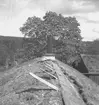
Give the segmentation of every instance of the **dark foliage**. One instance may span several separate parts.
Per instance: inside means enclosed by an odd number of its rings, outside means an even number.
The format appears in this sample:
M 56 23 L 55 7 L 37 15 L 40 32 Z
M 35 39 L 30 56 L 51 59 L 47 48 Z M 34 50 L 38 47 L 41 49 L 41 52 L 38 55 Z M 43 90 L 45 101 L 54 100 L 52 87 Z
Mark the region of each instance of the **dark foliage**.
M 79 59 L 79 54 L 81 50 L 80 46 L 81 44 L 81 39 L 79 25 L 80 25 L 76 19 L 75 17 L 65 17 L 60 14 L 59 15 L 54 12 L 47 12 L 43 18 L 44 19 L 41 19 L 37 17 L 29 17 L 23 26 L 23 27 L 20 28 L 20 30 L 24 35 L 25 39 L 24 41 L 25 57 L 28 59 L 34 58 L 40 56 L 41 56 L 46 53 L 47 40 L 47 36 L 51 35 L 53 38 L 53 52 L 57 55 L 60 60 L 66 63 L 68 61 L 69 63 L 73 62 L 74 58 L 78 63 Z
M 83 41 L 82 44 L 83 51 L 81 52 L 84 54 L 88 54 L 95 55 L 99 55 L 99 40 L 97 39 L 98 40 L 90 41 Z
M 18 48 L 19 50 L 22 46 L 22 42 L 23 38 L 11 37 L 0 36 L 0 72 L 2 67 L 3 68 L 6 69 L 3 67 L 7 67 L 8 69 L 9 66 L 13 66 L 15 60 L 15 56 Z

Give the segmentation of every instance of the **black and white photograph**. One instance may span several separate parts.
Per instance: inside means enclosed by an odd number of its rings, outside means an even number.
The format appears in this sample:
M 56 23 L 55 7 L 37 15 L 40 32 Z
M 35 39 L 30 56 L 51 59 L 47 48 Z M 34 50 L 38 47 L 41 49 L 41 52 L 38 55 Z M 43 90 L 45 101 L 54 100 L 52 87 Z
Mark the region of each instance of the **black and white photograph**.
M 99 105 L 99 0 L 0 0 L 0 105 Z

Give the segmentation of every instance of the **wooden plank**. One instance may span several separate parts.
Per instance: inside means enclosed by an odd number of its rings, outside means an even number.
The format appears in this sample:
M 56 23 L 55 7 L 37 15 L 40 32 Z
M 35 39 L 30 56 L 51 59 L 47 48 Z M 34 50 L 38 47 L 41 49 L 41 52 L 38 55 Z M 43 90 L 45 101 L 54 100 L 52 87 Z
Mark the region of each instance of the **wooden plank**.
M 57 87 L 43 79 L 34 74 L 35 73 L 29 72 L 29 74 L 41 82 L 45 84 L 54 89 L 58 91 L 59 90 L 58 87 Z
M 45 70 L 41 68 L 39 69 L 41 70 L 53 77 L 53 78 L 57 79 L 58 78 Z
M 58 65 L 64 72 L 67 77 L 68 74 L 68 77 L 72 78 L 76 83 L 76 85 L 74 82 L 71 84 L 74 84 L 77 86 L 78 89 L 79 87 L 78 91 L 79 89 L 82 90 L 82 93 L 79 92 L 80 95 L 86 104 L 86 105 L 89 104 L 95 105 L 99 105 L 99 86 L 90 79 L 82 74 L 82 73 L 79 72 L 75 69 L 66 64 L 63 63 L 58 60 L 56 60 L 56 62 Z
M 38 86 L 30 86 L 23 88 L 19 90 L 14 91 L 17 93 L 15 94 L 18 94 L 23 92 L 27 92 L 32 90 L 36 91 L 43 90 L 55 90 L 53 88 L 49 88 L 48 86 L 48 88 L 40 86 L 36 87 Z
M 57 64 L 53 63 L 53 66 L 56 72 L 59 79 L 59 81 L 61 86 L 61 90 L 65 104 L 66 105 L 85 105 L 84 101 L 82 100 L 76 89 L 73 85 L 74 84 L 70 83 L 70 82 L 67 77 L 66 79 L 66 75 L 65 77 L 63 73 L 61 70 L 58 66 Z
M 99 73 L 82 73 L 85 75 L 91 76 L 89 75 L 95 76 L 99 76 Z
M 89 78 L 99 85 L 99 76 L 96 76 L 93 75 L 89 76 Z

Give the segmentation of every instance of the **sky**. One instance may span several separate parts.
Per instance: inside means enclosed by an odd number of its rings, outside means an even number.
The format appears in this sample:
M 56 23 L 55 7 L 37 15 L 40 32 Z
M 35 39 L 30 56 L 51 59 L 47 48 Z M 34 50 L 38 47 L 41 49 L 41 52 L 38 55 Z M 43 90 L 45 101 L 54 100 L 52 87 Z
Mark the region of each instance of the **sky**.
M 28 17 L 32 17 L 35 16 L 40 17 L 42 18 L 45 14 L 48 11 L 52 11 L 58 13 L 60 13 L 65 16 L 75 16 L 79 23 L 80 23 L 81 35 L 82 36 L 84 41 L 91 41 L 99 38 L 99 4 L 99 0 L 0 0 L 0 35 L 8 36 L 12 36 L 23 37 L 23 36 L 19 29 L 26 21 Z

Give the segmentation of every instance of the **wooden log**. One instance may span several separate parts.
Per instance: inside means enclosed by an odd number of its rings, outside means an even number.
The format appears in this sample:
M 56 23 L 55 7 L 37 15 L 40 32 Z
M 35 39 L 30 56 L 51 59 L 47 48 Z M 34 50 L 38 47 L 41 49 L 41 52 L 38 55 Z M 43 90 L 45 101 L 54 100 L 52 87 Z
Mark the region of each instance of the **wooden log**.
M 82 98 L 83 100 L 86 104 L 87 105 L 99 105 L 99 85 L 98 85 L 90 79 L 81 73 L 79 72 L 75 69 L 66 64 L 63 63 L 58 60 L 56 60 L 57 65 L 58 63 L 59 68 L 61 68 L 61 69 L 70 80 L 71 81 L 72 79 L 72 84 L 73 84 L 78 88 L 75 88 L 79 91 L 78 92 Z
M 39 86 L 38 87 L 36 86 L 31 86 L 33 87 L 28 86 L 28 87 L 20 89 L 20 90 L 15 91 L 17 95 L 18 94 L 19 94 L 23 92 L 28 92 L 33 91 L 46 90 L 55 90 L 52 88 Z
M 34 73 L 30 72 L 29 74 L 41 82 L 45 84 L 54 89 L 58 91 L 59 89 L 57 87 L 43 79 L 35 75 Z
M 81 98 L 77 91 L 73 85 L 74 84 L 71 84 L 69 80 L 67 79 L 69 78 L 66 78 L 61 70 L 58 66 L 57 64 L 53 63 L 53 67 L 55 68 L 57 75 L 58 76 L 61 87 L 61 89 L 63 97 L 65 104 L 66 105 L 85 105 L 85 104 Z
M 53 78 L 57 79 L 58 78 L 45 70 L 41 68 L 39 69 L 46 73 L 53 77 Z

